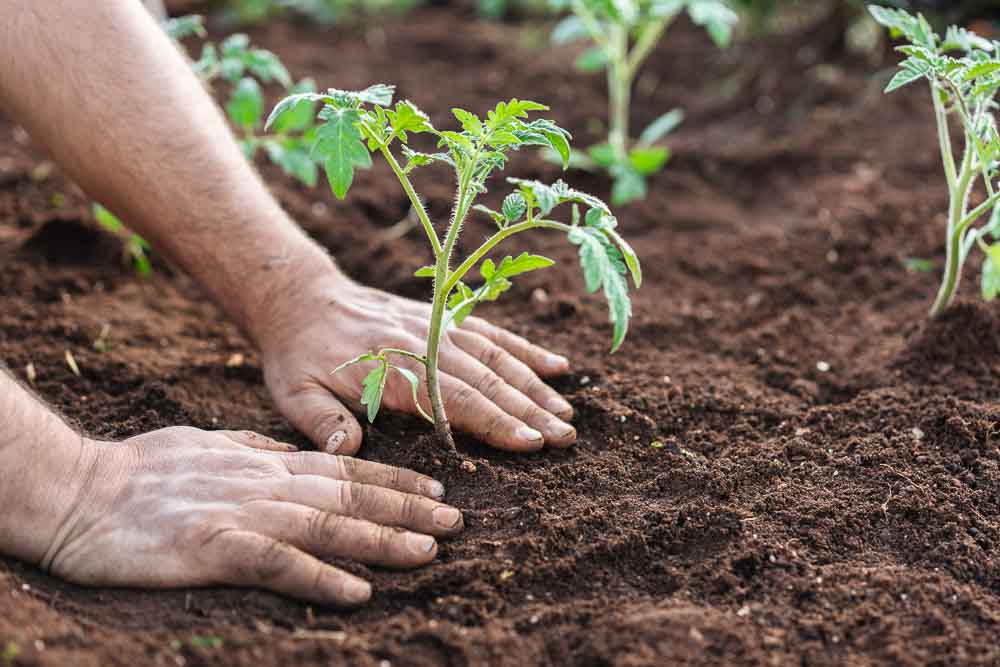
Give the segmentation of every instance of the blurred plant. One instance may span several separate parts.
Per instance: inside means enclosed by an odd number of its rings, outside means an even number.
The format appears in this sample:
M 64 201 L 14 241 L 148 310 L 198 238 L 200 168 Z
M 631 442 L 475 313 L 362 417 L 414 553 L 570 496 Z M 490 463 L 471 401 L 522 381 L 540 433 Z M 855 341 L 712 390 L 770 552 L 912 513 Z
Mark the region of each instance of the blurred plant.
M 347 21 L 354 22 L 370 17 L 405 13 L 421 5 L 424 0 L 229 0 L 224 16 L 232 23 L 245 24 L 255 23 L 273 16 L 288 12 L 296 13 L 324 25 Z
M 574 166 L 605 169 L 613 178 L 612 203 L 619 205 L 644 197 L 647 191 L 646 178 L 662 169 L 669 158 L 669 149 L 655 145 L 683 120 L 683 112 L 677 108 L 652 121 L 633 145 L 629 131 L 629 114 L 632 85 L 639 70 L 671 23 L 685 10 L 695 24 L 703 26 L 718 47 L 728 46 L 738 16 L 725 0 L 552 0 L 556 8 L 569 7 L 574 13 L 560 22 L 553 31 L 552 40 L 560 44 L 589 39 L 594 45 L 577 59 L 577 67 L 586 72 L 606 70 L 609 93 L 609 141 L 590 147 L 586 156 L 575 156 Z
M 125 238 L 123 250 L 124 256 L 131 261 L 136 271 L 140 276 L 147 277 L 152 273 L 152 266 L 148 254 L 149 245 L 142 237 L 127 230 L 122 222 L 110 211 L 100 204 L 92 203 L 92 211 L 95 219 L 101 226 L 117 235 Z
M 261 85 L 276 82 L 290 94 L 315 93 L 315 83 L 310 79 L 305 79 L 293 85 L 289 73 L 278 57 L 270 51 L 252 47 L 246 34 L 235 34 L 228 37 L 217 46 L 211 42 L 204 44 L 199 60 L 194 63 L 194 70 L 206 84 L 220 79 L 228 88 L 228 101 L 223 105 L 229 120 L 240 133 L 240 143 L 248 159 L 253 159 L 258 151 L 263 149 L 269 159 L 286 173 L 309 187 L 314 187 L 317 181 L 317 167 L 309 152 L 314 136 L 313 110 L 304 106 L 295 113 L 287 115 L 275 128 L 276 137 L 258 134 L 263 122 L 264 101 Z
M 907 56 L 886 88 L 887 94 L 919 80 L 926 80 L 930 87 L 944 172 L 949 194 L 946 240 L 946 263 L 939 291 L 930 312 L 930 317 L 938 317 L 952 303 L 961 278 L 964 265 L 972 249 L 977 246 L 985 255 L 981 275 L 981 294 L 986 301 L 994 300 L 1000 291 L 1000 211 L 997 206 L 1000 196 L 996 182 L 1000 156 L 1000 139 L 994 114 L 997 108 L 996 96 L 1000 86 L 1000 42 L 990 41 L 958 26 L 949 26 L 943 38 L 936 33 L 923 15 L 914 16 L 902 10 L 872 6 L 868 8 L 877 22 L 889 29 L 891 36 L 904 39 L 909 43 L 896 49 Z M 950 117 L 955 117 L 963 135 L 961 160 L 957 162 L 952 148 Z M 970 210 L 970 197 L 980 177 L 986 194 L 985 200 Z M 976 224 L 989 215 L 988 222 L 980 227 Z
M 373 421 L 380 407 L 390 370 L 396 369 L 408 381 L 418 410 L 433 424 L 441 441 L 455 448 L 441 396 L 438 371 L 438 351 L 448 327 L 460 325 L 480 302 L 495 300 L 512 286 L 513 276 L 553 265 L 551 258 L 525 253 L 496 262 L 486 256 L 506 238 L 531 229 L 551 229 L 566 233 L 570 242 L 580 246 L 580 258 L 588 292 L 603 289 L 609 304 L 613 333 L 612 352 L 618 349 L 626 336 L 631 310 L 627 275 L 629 271 L 637 288 L 641 282 L 641 270 L 635 252 L 616 231 L 616 219 L 600 199 L 569 188 L 562 180 L 551 185 L 509 177 L 516 189 L 503 200 L 500 212 L 473 203 L 486 189 L 486 179 L 506 166 L 509 152 L 524 146 L 543 146 L 558 152 L 566 167 L 570 156 L 569 134 L 549 119 L 527 120 L 529 112 L 548 110 L 543 104 L 517 99 L 499 103 L 483 118 L 462 109 L 452 109 L 462 131 L 439 131 L 432 126 L 428 117 L 408 100 L 391 105 L 395 87 L 379 84 L 355 93 L 331 89 L 324 93 L 303 93 L 284 98 L 271 113 L 266 126 L 280 122 L 285 115 L 298 113 L 300 105 L 322 104 L 318 117 L 322 121 L 312 150 L 322 158 L 330 186 L 337 198 L 344 198 L 352 183 L 355 168 L 371 166 L 371 153 L 379 152 L 389 164 L 417 213 L 436 262 L 415 272 L 417 277 L 433 279 L 433 295 L 426 351 L 387 348 L 364 354 L 341 365 L 334 373 L 355 364 L 374 362 L 378 365 L 363 378 L 361 401 Z M 439 236 L 408 176 L 414 169 L 431 164 L 445 164 L 454 171 L 457 183 L 455 202 L 443 241 Z M 473 208 L 490 216 L 497 229 L 455 268 L 449 266 L 464 222 Z M 421 132 L 435 136 L 440 153 L 420 153 L 409 146 L 411 136 Z M 426 415 L 418 401 L 419 378 L 412 368 L 425 374 L 432 415 Z M 550 213 L 560 204 L 572 204 L 571 225 L 550 219 Z M 483 284 L 473 289 L 462 280 L 478 264 Z M 397 140 L 406 163 L 402 166 L 390 149 Z M 588 210 L 581 225 L 580 204 Z M 398 358 L 412 367 L 406 368 L 393 363 Z

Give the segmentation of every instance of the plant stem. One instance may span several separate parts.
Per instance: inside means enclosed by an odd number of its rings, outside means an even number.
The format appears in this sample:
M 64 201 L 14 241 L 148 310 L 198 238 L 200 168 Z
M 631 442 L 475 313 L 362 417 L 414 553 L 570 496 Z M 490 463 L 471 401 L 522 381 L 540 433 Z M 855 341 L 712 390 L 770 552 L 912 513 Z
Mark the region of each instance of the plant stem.
M 629 110 L 633 74 L 630 70 L 627 53 L 628 43 L 628 32 L 624 26 L 614 24 L 609 27 L 609 48 L 607 68 L 607 74 L 609 93 L 609 141 L 616 163 L 623 164 L 628 160 Z
M 960 282 L 963 261 L 962 244 L 963 233 L 969 222 L 965 219 L 971 182 L 975 173 L 973 166 L 973 158 L 974 148 L 967 143 L 956 185 L 950 189 L 950 202 L 947 231 L 946 264 L 939 291 L 930 311 L 930 318 L 937 318 L 951 305 Z
M 379 142 L 380 150 L 397 177 L 417 214 L 431 244 L 435 258 L 440 255 L 442 247 L 424 206 L 415 191 L 407 175 L 405 174 L 386 144 Z M 369 135 L 373 136 L 370 130 Z

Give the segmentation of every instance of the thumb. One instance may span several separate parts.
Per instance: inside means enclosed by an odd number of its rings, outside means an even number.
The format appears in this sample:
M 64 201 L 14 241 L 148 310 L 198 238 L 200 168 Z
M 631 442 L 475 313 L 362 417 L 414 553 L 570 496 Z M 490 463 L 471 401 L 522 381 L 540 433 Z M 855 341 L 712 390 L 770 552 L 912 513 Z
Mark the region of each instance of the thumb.
M 346 455 L 355 455 L 360 447 L 362 439 L 362 429 L 353 415 L 328 389 L 317 383 L 309 383 L 296 390 L 275 394 L 275 400 L 278 408 L 293 425 L 311 439 L 320 450 L 329 454 Z

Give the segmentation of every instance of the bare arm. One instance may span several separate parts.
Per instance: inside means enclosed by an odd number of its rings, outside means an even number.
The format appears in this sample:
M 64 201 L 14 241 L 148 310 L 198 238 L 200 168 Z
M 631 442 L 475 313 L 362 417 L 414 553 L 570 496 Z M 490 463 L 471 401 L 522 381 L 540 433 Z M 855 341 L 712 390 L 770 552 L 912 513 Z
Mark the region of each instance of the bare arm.
M 373 349 L 392 346 L 420 353 L 425 347 L 429 306 L 358 286 L 343 276 L 323 250 L 310 241 L 281 209 L 244 158 L 218 110 L 176 49 L 137 0 L 8 0 L 0 4 L 0 101 L 55 158 L 77 183 L 198 280 L 261 348 L 266 381 L 278 406 L 288 419 L 329 453 L 354 454 L 361 443 L 361 427 L 335 395 L 358 407 L 361 368 L 332 377 L 330 371 L 346 360 Z M 565 373 L 568 361 L 478 318 L 471 318 L 443 341 L 441 361 L 443 398 L 453 424 L 496 446 L 517 451 L 571 445 L 577 434 L 568 422 L 573 408 L 538 377 Z M 389 408 L 415 412 L 409 389 L 401 377 L 390 379 L 384 403 Z

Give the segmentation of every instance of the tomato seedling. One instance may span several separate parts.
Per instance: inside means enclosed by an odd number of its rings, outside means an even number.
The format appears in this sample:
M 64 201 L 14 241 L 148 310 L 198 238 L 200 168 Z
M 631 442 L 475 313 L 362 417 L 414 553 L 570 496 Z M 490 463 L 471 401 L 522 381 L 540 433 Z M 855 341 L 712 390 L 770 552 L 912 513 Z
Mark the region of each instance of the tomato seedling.
M 693 22 L 704 27 L 717 46 L 728 46 L 738 16 L 725 0 L 552 0 L 556 9 L 570 8 L 573 13 L 558 24 L 552 34 L 553 41 L 560 44 L 583 40 L 590 40 L 594 45 L 577 59 L 577 68 L 590 72 L 606 70 L 609 95 L 609 128 L 608 141 L 589 148 L 586 156 L 574 156 L 574 166 L 605 169 L 613 178 L 612 204 L 621 205 L 645 197 L 647 189 L 646 178 L 662 169 L 670 156 L 669 149 L 656 144 L 683 122 L 683 112 L 678 109 L 667 112 L 652 122 L 633 144 L 629 129 L 629 115 L 632 86 L 638 72 L 668 27 L 685 9 Z
M 124 253 L 131 260 L 136 271 L 140 275 L 147 278 L 152 272 L 152 266 L 148 254 L 149 245 L 143 238 L 136 234 L 127 230 L 122 222 L 110 211 L 100 204 L 92 203 L 92 210 L 95 219 L 101 226 L 119 236 L 125 236 Z
M 300 106 L 321 103 L 319 127 L 312 150 L 322 161 L 330 185 L 337 198 L 345 197 L 353 181 L 355 168 L 371 166 L 371 153 L 379 152 L 393 171 L 416 212 L 431 247 L 435 263 L 417 270 L 415 276 L 434 279 L 426 354 L 391 348 L 374 351 L 346 362 L 334 372 L 357 363 L 376 362 L 377 366 L 364 378 L 362 400 L 372 421 L 379 410 L 389 371 L 396 370 L 410 383 L 418 409 L 419 377 L 411 370 L 394 364 L 395 359 L 405 359 L 425 374 L 431 414 L 421 413 L 433 423 L 439 438 L 453 449 L 454 444 L 441 396 L 438 366 L 440 343 L 447 328 L 460 325 L 480 302 L 493 301 L 512 287 L 512 277 L 552 265 L 553 260 L 531 253 L 503 257 L 498 263 L 486 256 L 509 237 L 533 229 L 551 229 L 567 234 L 569 241 L 577 245 L 586 285 L 590 293 L 602 289 L 609 304 L 613 329 L 612 352 L 618 349 L 626 336 L 631 310 L 627 272 L 638 289 L 642 272 L 635 252 L 616 230 L 617 221 L 605 203 L 594 196 L 571 189 L 562 180 L 550 185 L 538 181 L 507 178 L 515 186 L 498 211 L 474 204 L 478 196 L 486 192 L 487 178 L 505 167 L 510 152 L 524 146 L 542 146 L 558 152 L 566 166 L 570 158 L 569 133 L 548 119 L 528 120 L 529 113 L 548 109 L 537 102 L 515 99 L 497 104 L 484 119 L 464 109 L 452 109 L 461 131 L 434 129 L 428 116 L 407 100 L 391 105 L 395 87 L 378 84 L 357 93 L 332 89 L 324 93 L 301 93 L 284 98 L 272 111 L 265 127 L 278 123 L 287 114 L 297 113 Z M 442 240 L 408 177 L 415 168 L 440 163 L 453 169 L 457 183 L 455 203 Z M 497 229 L 474 251 L 452 267 L 456 244 L 467 215 L 474 209 L 489 216 Z M 410 147 L 410 139 L 418 133 L 434 136 L 439 152 L 420 152 Z M 572 205 L 570 224 L 551 219 L 552 211 L 562 204 Z M 477 266 L 482 282 L 474 288 L 462 280 Z M 401 164 L 392 150 L 396 145 L 406 164 Z
M 949 195 L 946 236 L 946 262 L 939 291 L 930 311 L 931 318 L 941 315 L 953 301 L 969 254 L 977 246 L 985 255 L 981 275 L 981 294 L 986 301 L 994 300 L 1000 291 L 1000 225 L 1000 194 L 996 183 L 1000 144 L 994 112 L 997 108 L 996 96 L 1000 86 L 1000 42 L 990 41 L 960 27 L 950 26 L 942 39 L 921 14 L 914 16 L 902 10 L 872 6 L 868 8 L 876 21 L 889 29 L 893 36 L 904 38 L 909 43 L 896 49 L 907 56 L 884 91 L 889 93 L 919 80 L 927 81 L 930 88 L 944 173 Z M 950 118 L 954 118 L 962 133 L 961 160 L 953 153 Z M 978 180 L 983 182 L 985 200 L 970 209 L 970 198 Z

